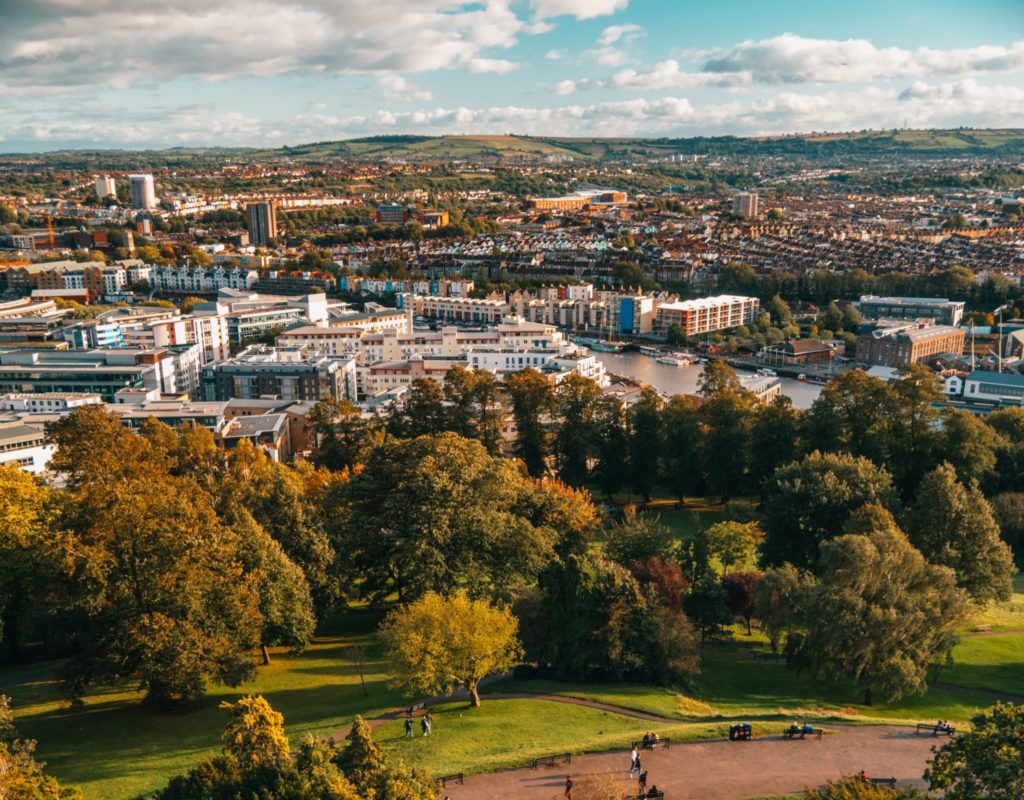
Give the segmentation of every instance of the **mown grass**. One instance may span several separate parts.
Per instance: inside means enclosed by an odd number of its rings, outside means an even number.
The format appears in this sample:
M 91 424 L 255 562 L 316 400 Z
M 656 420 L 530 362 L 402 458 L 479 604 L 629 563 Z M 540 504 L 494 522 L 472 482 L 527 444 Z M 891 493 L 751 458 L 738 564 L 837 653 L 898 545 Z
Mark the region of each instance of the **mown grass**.
M 20 734 L 38 740 L 38 755 L 61 780 L 80 785 L 89 799 L 131 798 L 160 788 L 169 777 L 189 769 L 200 757 L 218 751 L 226 715 L 217 707 L 221 701 L 232 701 L 247 693 L 262 693 L 285 717 L 288 735 L 295 745 L 306 732 L 324 734 L 347 727 L 356 713 L 372 716 L 402 705 L 404 697 L 396 690 L 388 687 L 384 663 L 371 633 L 358 636 L 318 638 L 303 655 L 274 652 L 272 665 L 260 668 L 255 682 L 235 689 L 212 685 L 201 707 L 185 711 L 161 712 L 143 705 L 141 695 L 129 688 L 104 687 L 89 694 L 81 708 L 66 709 L 58 693 L 55 679 L 37 664 L 20 672 L 28 678 L 17 682 L 18 671 L 7 670 L 0 678 L 13 705 Z M 365 672 L 367 695 L 363 696 L 357 671 L 345 653 L 345 647 L 365 645 L 371 654 Z
M 940 673 L 939 680 L 944 683 L 985 691 L 1000 692 L 1024 697 L 1024 636 L 983 636 L 963 639 L 954 651 L 954 665 Z

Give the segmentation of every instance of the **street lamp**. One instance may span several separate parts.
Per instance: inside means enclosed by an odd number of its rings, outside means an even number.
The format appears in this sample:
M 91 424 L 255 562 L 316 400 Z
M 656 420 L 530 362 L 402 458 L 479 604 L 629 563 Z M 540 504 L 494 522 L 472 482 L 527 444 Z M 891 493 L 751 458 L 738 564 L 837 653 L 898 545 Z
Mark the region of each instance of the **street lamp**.
M 1011 307 L 1009 304 L 1003 304 L 993 311 L 993 315 L 998 315 L 997 353 L 997 372 L 1001 374 L 1002 368 L 1002 334 L 1001 317 L 1003 311 Z

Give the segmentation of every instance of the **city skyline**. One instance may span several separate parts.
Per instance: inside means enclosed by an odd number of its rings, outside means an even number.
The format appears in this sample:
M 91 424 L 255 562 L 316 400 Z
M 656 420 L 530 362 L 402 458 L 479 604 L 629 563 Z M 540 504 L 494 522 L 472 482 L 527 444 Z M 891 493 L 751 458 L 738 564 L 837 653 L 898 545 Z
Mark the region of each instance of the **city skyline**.
M 655 0 L 484 0 L 480 2 L 381 0 L 221 3 L 214 8 L 191 0 L 169 4 L 112 0 L 91 3 L 9 0 L 0 43 L 0 152 L 19 152 L 77 147 L 272 146 L 381 134 L 498 134 L 613 136 L 678 136 L 775 133 L 903 127 L 1011 127 L 1024 115 L 1024 8 L 1008 0 L 886 3 L 875 0 L 860 5 L 856 16 L 802 1 L 774 6 L 744 2 L 709 7 Z

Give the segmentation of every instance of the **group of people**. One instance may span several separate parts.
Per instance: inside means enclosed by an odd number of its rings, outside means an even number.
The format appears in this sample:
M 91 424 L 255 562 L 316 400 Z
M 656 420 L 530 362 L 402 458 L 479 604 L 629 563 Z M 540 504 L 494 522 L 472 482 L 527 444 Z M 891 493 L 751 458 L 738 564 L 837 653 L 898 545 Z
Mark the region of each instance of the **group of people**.
M 801 725 L 797 725 L 796 723 L 792 723 L 788 729 L 788 733 L 791 735 L 801 734 L 806 735 L 814 732 L 815 729 L 813 725 L 809 723 L 804 723 Z
M 660 740 L 659 735 L 655 732 L 647 732 L 642 738 L 642 745 L 644 749 L 652 749 Z
M 935 727 L 937 732 L 954 733 L 955 729 L 950 725 L 948 721 L 943 720 L 939 720 Z
M 432 729 L 432 715 L 427 709 L 421 718 L 420 723 L 421 731 L 423 736 L 429 736 Z M 406 711 L 405 722 L 405 734 L 406 738 L 413 738 L 414 734 L 413 711 L 411 707 Z
M 647 785 L 648 774 L 642 767 L 640 755 L 635 746 L 631 753 L 631 762 L 630 773 L 636 772 L 639 785 L 639 796 L 655 798 L 659 796 L 659 791 L 656 785 L 652 785 L 648 790 Z M 643 738 L 643 747 L 652 747 L 657 740 L 657 734 L 646 734 Z

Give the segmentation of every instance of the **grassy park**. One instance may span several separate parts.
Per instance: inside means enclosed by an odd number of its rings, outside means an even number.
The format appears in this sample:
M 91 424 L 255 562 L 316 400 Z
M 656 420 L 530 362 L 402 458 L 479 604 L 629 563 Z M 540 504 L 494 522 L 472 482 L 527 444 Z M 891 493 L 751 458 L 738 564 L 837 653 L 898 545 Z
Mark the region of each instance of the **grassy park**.
M 377 738 L 396 755 L 435 774 L 458 771 L 478 772 L 525 763 L 535 756 L 554 751 L 597 751 L 624 746 L 648 729 L 680 739 L 721 735 L 727 722 L 740 718 L 754 721 L 761 733 L 797 719 L 850 724 L 895 723 L 944 718 L 962 722 L 997 698 L 992 692 L 1020 693 L 1024 682 L 1024 635 L 965 637 L 954 651 L 954 666 L 941 671 L 940 683 L 926 694 L 890 704 L 878 701 L 871 709 L 858 704 L 859 693 L 850 687 L 822 685 L 777 663 L 756 661 L 737 628 L 734 639 L 708 645 L 701 674 L 693 687 L 656 687 L 626 684 L 580 684 L 535 680 L 510 680 L 490 685 L 486 691 L 560 694 L 651 713 L 674 720 L 663 725 L 591 708 L 531 699 L 485 699 L 482 708 L 472 711 L 462 702 L 436 707 L 434 736 L 405 740 L 399 720 L 378 727 Z M 263 694 L 284 716 L 293 746 L 307 732 L 323 735 L 346 728 L 356 713 L 370 718 L 402 706 L 407 698 L 388 684 L 385 664 L 372 630 L 375 614 L 352 614 L 341 624 L 348 631 L 319 636 L 303 654 L 274 653 L 271 666 L 260 668 L 256 682 L 235 690 L 213 685 L 201 707 L 186 711 L 160 712 L 144 706 L 138 693 L 117 688 L 91 693 L 80 708 L 66 709 L 57 690 L 53 662 L 0 671 L 0 690 L 12 697 L 19 727 L 25 735 L 39 740 L 39 754 L 62 780 L 80 785 L 88 798 L 133 798 L 160 787 L 172 775 L 188 769 L 200 756 L 217 751 L 225 717 L 218 704 L 248 692 Z M 1019 576 L 1013 600 L 978 617 L 1010 623 L 1023 599 Z M 351 651 L 352 646 L 366 648 L 365 696 Z

